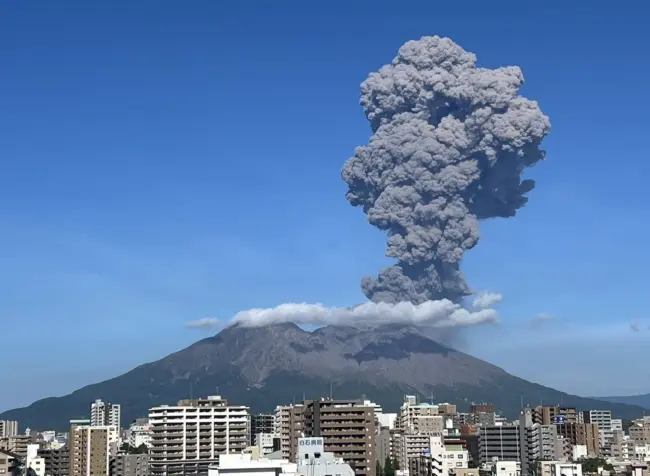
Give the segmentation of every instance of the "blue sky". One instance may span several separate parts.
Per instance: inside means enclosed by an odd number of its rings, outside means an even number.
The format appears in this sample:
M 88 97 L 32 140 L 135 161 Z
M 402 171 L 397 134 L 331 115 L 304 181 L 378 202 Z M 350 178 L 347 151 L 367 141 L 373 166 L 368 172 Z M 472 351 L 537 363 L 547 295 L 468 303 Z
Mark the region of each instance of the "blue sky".
M 347 204 L 340 169 L 355 147 L 365 143 L 371 133 L 358 102 L 360 81 L 391 59 L 404 41 L 434 34 L 448 36 L 477 55 L 481 66 L 521 65 L 527 80 L 523 94 L 538 100 L 554 127 L 545 144 L 549 158 L 527 173 L 538 182 L 527 207 L 514 219 L 483 222 L 481 243 L 467 255 L 463 267 L 472 288 L 503 292 L 500 327 L 467 330 L 459 346 L 522 377 L 580 394 L 625 394 L 650 392 L 650 376 L 620 362 L 643 362 L 650 357 L 645 296 L 650 253 L 644 238 L 649 230 L 644 189 L 650 172 L 646 144 L 650 98 L 647 92 L 647 24 L 633 2 L 591 2 L 568 7 L 559 2 L 355 2 L 78 1 L 62 2 L 6 2 L 0 20 L 2 102 L 0 108 L 0 312 L 5 365 L 0 380 L 0 410 L 99 381 L 179 349 L 206 334 L 185 328 L 185 322 L 210 316 L 226 320 L 239 310 L 291 301 L 346 305 L 361 302 L 360 279 L 386 265 L 384 236 L 368 224 L 363 213 Z M 554 316 L 533 329 L 531 321 L 540 312 Z

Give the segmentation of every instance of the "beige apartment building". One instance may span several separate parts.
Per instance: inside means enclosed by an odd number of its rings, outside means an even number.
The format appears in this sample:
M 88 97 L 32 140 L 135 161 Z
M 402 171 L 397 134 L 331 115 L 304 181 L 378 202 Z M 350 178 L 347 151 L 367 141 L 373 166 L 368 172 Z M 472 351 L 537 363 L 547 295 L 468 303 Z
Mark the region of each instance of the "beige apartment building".
M 115 451 L 118 437 L 118 431 L 116 427 L 110 426 L 99 426 L 81 425 L 75 422 L 71 422 L 71 427 L 68 440 L 69 460 L 69 476 L 109 476 L 110 472 L 110 464 L 111 454 Z
M 32 437 L 27 435 L 16 435 L 14 436 L 0 438 L 0 450 L 5 450 L 17 455 L 23 458 L 27 456 L 27 447 L 32 441 Z
M 376 434 L 374 406 L 368 406 L 361 401 L 351 400 L 342 400 L 322 399 L 304 401 L 303 430 L 305 437 L 323 437 L 325 451 L 333 453 L 337 457 L 342 458 L 355 472 L 357 476 L 376 476 Z
M 20 469 L 20 465 L 19 456 L 6 450 L 0 450 L 0 476 L 16 476 L 21 473 Z
M 536 406 L 532 411 L 533 423 L 537 423 L 541 425 L 549 425 L 557 423 L 561 423 L 576 424 L 581 423 L 581 415 L 575 408 L 555 406 Z
M 150 465 L 151 474 L 168 476 L 177 475 L 192 475 L 207 474 L 208 466 L 218 463 L 220 454 L 240 453 L 249 445 L 251 417 L 249 407 L 229 405 L 227 401 L 219 396 L 210 396 L 202 399 L 182 400 L 175 406 L 159 406 L 149 410 L 149 421 L 151 430 Z
M 584 445 L 587 449 L 587 454 L 591 457 L 600 456 L 600 447 L 599 428 L 597 424 L 566 423 L 556 425 L 557 429 L 557 434 L 569 440 L 572 445 Z
M 642 419 L 633 420 L 631 425 L 629 429 L 629 435 L 632 440 L 639 446 L 644 445 L 650 445 L 650 417 L 645 417 Z
M 433 432 L 432 428 L 436 428 L 443 423 L 443 417 L 440 411 L 439 406 L 427 403 L 417 403 L 416 396 L 406 396 L 404 402 L 399 410 L 396 421 L 396 427 L 400 429 L 402 433 L 416 434 L 418 433 Z M 442 431 L 442 425 L 438 431 Z

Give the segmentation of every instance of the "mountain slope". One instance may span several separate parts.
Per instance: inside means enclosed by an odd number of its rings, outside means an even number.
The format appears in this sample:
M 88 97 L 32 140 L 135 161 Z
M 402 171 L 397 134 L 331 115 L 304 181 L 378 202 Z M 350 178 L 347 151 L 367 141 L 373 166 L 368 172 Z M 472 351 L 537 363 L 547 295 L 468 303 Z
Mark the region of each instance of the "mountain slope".
M 435 342 L 413 327 L 385 326 L 372 329 L 360 329 L 344 326 L 328 326 L 309 333 L 291 323 L 257 328 L 231 327 L 158 361 L 140 366 L 118 377 L 82 388 L 66 396 L 40 400 L 27 407 L 0 413 L 0 419 L 18 420 L 22 425 L 37 429 L 65 429 L 70 419 L 87 416 L 91 402 L 98 398 L 122 404 L 123 426 L 139 416 L 146 416 L 150 407 L 161 404 L 173 404 L 189 395 L 202 396 L 219 393 L 232 402 L 251 406 L 253 411 L 269 411 L 279 404 L 327 395 L 332 391 L 336 398 L 357 398 L 364 394 L 389 410 L 396 410 L 407 392 L 429 397 L 432 393 L 436 401 L 455 401 L 461 410 L 472 402 L 490 401 L 508 416 L 517 416 L 522 398 L 529 405 L 559 403 L 584 409 L 591 408 L 611 409 L 619 418 L 642 416 L 642 408 L 572 396 L 513 376 L 495 366 Z
M 599 400 L 615 403 L 618 403 L 630 405 L 634 405 L 642 407 L 646 409 L 650 409 L 650 394 L 641 394 L 643 395 L 625 396 L 599 397 L 592 397 Z

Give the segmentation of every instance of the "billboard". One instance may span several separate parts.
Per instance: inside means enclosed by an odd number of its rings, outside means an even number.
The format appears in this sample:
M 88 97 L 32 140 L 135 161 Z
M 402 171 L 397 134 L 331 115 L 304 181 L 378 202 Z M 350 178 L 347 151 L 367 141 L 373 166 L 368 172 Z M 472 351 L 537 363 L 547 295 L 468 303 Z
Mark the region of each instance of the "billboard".
M 557 415 L 559 416 L 554 416 L 552 419 L 552 423 L 555 424 L 565 424 L 566 422 L 566 416 L 564 415 Z
M 310 453 L 308 454 L 319 453 L 324 453 L 324 439 L 320 437 L 315 437 L 311 438 L 298 438 L 299 453 L 301 454 Z

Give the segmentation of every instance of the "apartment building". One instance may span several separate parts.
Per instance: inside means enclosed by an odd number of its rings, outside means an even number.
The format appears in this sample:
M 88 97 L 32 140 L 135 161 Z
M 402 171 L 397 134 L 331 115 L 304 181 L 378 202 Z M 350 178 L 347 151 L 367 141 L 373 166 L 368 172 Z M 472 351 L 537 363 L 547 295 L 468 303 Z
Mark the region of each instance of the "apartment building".
M 376 428 L 374 406 L 367 406 L 366 402 L 353 400 L 342 400 L 323 399 L 305 401 L 302 427 L 305 437 L 323 437 L 325 451 L 333 453 L 335 457 L 342 458 L 355 472 L 357 476 L 376 476 L 376 446 L 375 442 Z
M 28 435 L 16 435 L 14 436 L 0 438 L 0 450 L 5 450 L 18 455 L 19 457 L 24 458 L 27 456 L 27 448 L 29 444 L 33 442 L 33 438 Z
M 16 436 L 18 435 L 18 422 L 16 421 L 0 420 L 0 438 L 6 438 Z
M 409 468 L 409 459 L 418 457 L 430 451 L 431 439 L 432 434 L 414 434 L 404 433 L 394 442 L 396 458 L 400 468 Z
M 630 437 L 634 440 L 636 444 L 641 445 L 650 445 L 650 416 L 647 416 L 641 419 L 633 420 L 631 425 L 628 431 Z
M 580 413 L 574 407 L 548 406 L 538 406 L 532 409 L 533 422 L 542 425 L 560 424 L 563 423 L 576 424 L 581 422 Z
M 71 422 L 71 426 L 68 443 L 69 459 L 69 476 L 109 476 L 110 472 L 110 462 L 111 454 L 115 452 L 119 435 L 116 427 L 112 426 L 98 426 L 80 425 L 76 422 Z
M 21 461 L 19 456 L 9 451 L 0 449 L 0 474 L 4 476 L 18 476 L 22 474 L 22 468 Z
M 121 454 L 111 459 L 110 468 L 111 466 L 111 476 L 149 476 L 149 456 L 146 454 Z
M 269 434 L 274 434 L 274 430 L 275 418 L 274 414 L 256 414 L 252 416 L 251 423 L 251 433 L 252 437 L 260 433 Z M 251 441 L 252 445 L 256 442 Z
M 91 415 L 90 422 L 91 426 L 114 426 L 119 430 L 121 427 L 121 408 L 119 404 L 115 404 L 103 402 L 100 398 L 91 404 L 90 415 Z
M 45 471 L 47 476 L 69 476 L 69 450 L 66 446 L 56 449 L 39 449 L 38 455 L 43 458 L 45 466 Z
M 470 408 L 470 413 L 474 414 L 481 413 L 494 413 L 494 409 L 492 404 L 488 403 L 483 403 L 479 404 L 472 404 Z
M 149 447 L 151 446 L 151 429 L 148 418 L 138 418 L 130 426 L 128 432 L 128 444 L 132 447 L 137 448 L 143 445 Z
M 280 438 L 280 450 L 283 459 L 295 461 L 297 453 L 297 443 L 302 434 L 302 429 L 304 409 L 304 404 L 297 404 L 280 406 L 276 407 L 274 414 L 274 432 L 275 436 Z
M 481 463 L 490 463 L 494 460 L 503 461 L 521 461 L 522 454 L 520 444 L 520 434 L 518 426 L 487 426 L 479 428 L 479 459 Z
M 589 410 L 583 412 L 583 419 L 585 424 L 594 424 L 598 425 L 599 436 L 600 440 L 599 442 L 601 449 L 601 454 L 604 447 L 609 448 L 613 437 L 612 426 L 612 418 L 611 411 L 607 410 Z
M 426 428 L 435 427 L 442 424 L 443 418 L 437 405 L 426 403 L 417 403 L 417 398 L 412 395 L 407 395 L 397 414 L 396 425 L 403 433 L 409 433 L 413 434 L 432 430 L 426 430 Z
M 429 441 L 427 445 L 427 449 L 418 455 L 415 455 L 409 458 L 406 466 L 411 476 L 448 476 L 461 473 L 468 468 L 469 458 L 468 452 L 461 441 L 447 442 L 442 435 L 434 435 L 428 437 Z M 478 476 L 478 469 L 474 472 Z
M 219 396 L 210 396 L 202 399 L 182 400 L 175 406 L 161 406 L 150 409 L 149 420 L 151 431 L 150 466 L 151 474 L 168 476 L 177 474 L 190 475 L 207 474 L 208 466 L 218 463 L 220 454 L 241 453 L 248 445 L 250 438 L 250 412 L 248 407 L 229 405 L 227 401 Z
M 565 423 L 556 425 L 558 434 L 569 440 L 573 446 L 579 445 L 584 446 L 588 456 L 591 457 L 596 457 L 601 455 L 600 444 L 599 429 L 597 424 L 576 423 L 578 424 Z

